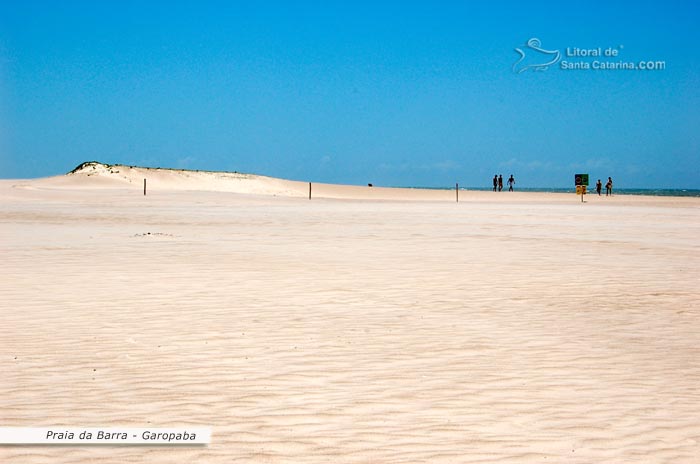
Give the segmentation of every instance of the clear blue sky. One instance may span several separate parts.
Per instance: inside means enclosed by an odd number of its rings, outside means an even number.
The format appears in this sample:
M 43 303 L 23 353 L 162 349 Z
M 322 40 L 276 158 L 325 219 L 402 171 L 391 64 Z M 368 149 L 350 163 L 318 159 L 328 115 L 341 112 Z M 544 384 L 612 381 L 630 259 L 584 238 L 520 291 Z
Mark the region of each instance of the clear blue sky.
M 488 186 L 493 173 L 514 174 L 519 186 L 570 187 L 575 172 L 587 172 L 594 178 L 613 176 L 618 187 L 700 188 L 700 7 L 692 1 L 618 2 L 343 2 L 190 2 L 0 1 L 0 178 L 23 178 L 63 174 L 83 161 L 211 170 L 234 170 L 309 181 L 405 186 Z M 619 57 L 607 61 L 665 61 L 663 70 L 563 70 L 561 60 L 594 62 L 594 58 L 565 57 L 546 70 L 513 71 L 513 66 L 530 38 L 539 38 L 543 50 L 566 52 L 566 48 L 617 48 Z M 536 52 L 522 62 L 537 65 Z

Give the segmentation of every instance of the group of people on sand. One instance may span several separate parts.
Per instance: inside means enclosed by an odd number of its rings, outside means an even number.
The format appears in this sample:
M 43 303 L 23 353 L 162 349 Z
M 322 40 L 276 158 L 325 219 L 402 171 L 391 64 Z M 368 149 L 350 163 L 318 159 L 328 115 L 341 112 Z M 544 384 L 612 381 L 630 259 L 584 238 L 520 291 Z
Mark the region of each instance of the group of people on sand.
M 494 192 L 498 191 L 499 192 L 503 190 L 503 179 L 502 175 L 494 175 L 493 182 L 493 190 Z M 508 186 L 509 186 L 508 190 L 512 192 L 514 190 L 513 187 L 515 183 L 515 180 L 512 173 L 507 181 Z
M 493 192 L 499 192 L 503 190 L 504 183 L 503 182 L 503 176 L 500 174 L 498 174 L 493 177 Z M 605 185 L 606 192 L 606 196 L 612 196 L 613 188 L 613 182 L 611 177 L 608 177 L 607 181 Z M 514 176 L 511 174 L 507 181 L 509 191 L 514 191 L 514 187 L 515 181 Z M 599 196 L 601 195 L 603 184 L 599 178 L 596 183 L 596 191 Z
M 605 185 L 606 191 L 606 196 L 612 196 L 613 182 L 610 176 L 608 179 Z M 596 191 L 599 196 L 601 196 L 602 187 L 602 183 L 600 179 L 598 179 L 596 183 Z

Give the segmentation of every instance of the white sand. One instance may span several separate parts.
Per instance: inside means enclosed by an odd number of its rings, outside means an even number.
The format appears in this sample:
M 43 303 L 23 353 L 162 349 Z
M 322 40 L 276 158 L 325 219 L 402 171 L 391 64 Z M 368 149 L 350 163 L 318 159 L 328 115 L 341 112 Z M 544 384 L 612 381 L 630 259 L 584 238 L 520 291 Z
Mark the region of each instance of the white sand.
M 573 195 L 463 191 L 457 204 L 453 192 L 327 186 L 313 187 L 319 198 L 308 201 L 308 184 L 251 176 L 119 168 L 120 173 L 96 172 L 29 181 L 0 181 L 0 319 L 0 422 L 7 426 L 213 426 L 213 443 L 207 447 L 0 447 L 1 463 L 169 463 L 173 462 L 342 463 L 696 463 L 700 454 L 700 199 L 617 196 L 610 198 L 590 196 L 584 205 Z M 142 195 L 142 177 L 148 177 L 149 195 Z

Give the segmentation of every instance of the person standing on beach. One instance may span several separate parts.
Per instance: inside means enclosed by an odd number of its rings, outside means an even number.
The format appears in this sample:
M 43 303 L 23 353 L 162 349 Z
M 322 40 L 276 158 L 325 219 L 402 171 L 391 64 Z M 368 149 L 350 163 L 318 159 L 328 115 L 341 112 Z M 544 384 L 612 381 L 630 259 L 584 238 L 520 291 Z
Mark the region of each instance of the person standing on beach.
M 493 191 L 495 192 L 497 191 L 498 181 L 498 176 L 496 175 L 494 175 L 493 182 Z
M 596 191 L 599 196 L 601 195 L 602 185 L 602 183 L 600 179 L 598 179 L 596 185 Z
M 515 180 L 512 174 L 511 174 L 507 182 L 509 187 L 509 191 L 513 192 L 513 186 L 515 182 Z
M 613 182 L 611 178 L 612 177 L 608 177 L 608 180 L 605 186 L 606 188 L 606 196 L 612 196 Z
M 502 175 L 499 175 L 498 178 L 498 190 L 499 192 L 502 191 L 503 187 L 503 180 Z

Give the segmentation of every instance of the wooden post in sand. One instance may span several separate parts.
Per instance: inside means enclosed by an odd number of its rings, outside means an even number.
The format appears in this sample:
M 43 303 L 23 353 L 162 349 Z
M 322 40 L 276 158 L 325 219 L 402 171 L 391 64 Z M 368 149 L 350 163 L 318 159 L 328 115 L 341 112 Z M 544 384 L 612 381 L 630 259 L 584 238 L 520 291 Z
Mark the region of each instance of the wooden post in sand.
M 456 202 L 459 202 L 459 185 L 460 184 L 456 183 Z
M 144 197 L 146 194 L 146 180 L 144 177 L 144 188 L 143 193 L 144 191 Z
M 311 200 L 312 186 L 311 182 L 309 182 L 309 200 Z

